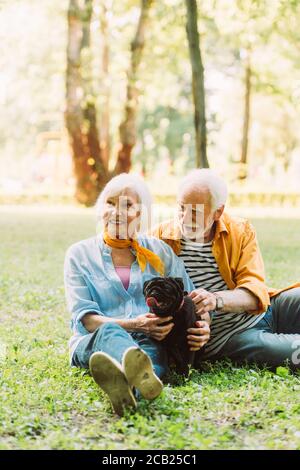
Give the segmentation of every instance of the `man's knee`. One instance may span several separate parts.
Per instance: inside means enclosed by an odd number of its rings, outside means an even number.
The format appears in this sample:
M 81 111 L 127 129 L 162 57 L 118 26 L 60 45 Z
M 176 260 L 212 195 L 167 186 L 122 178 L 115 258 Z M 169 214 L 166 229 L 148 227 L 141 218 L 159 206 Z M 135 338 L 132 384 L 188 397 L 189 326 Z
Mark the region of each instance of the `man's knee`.
M 300 287 L 291 289 L 282 292 L 276 296 L 271 300 L 272 304 L 278 305 L 283 304 L 295 304 L 300 305 Z
M 279 335 L 256 330 L 239 333 L 229 341 L 224 349 L 224 356 L 236 361 L 241 362 L 255 363 L 260 366 L 267 365 L 265 366 L 275 367 L 284 364 L 287 360 L 291 362 L 294 350 L 292 344 L 292 340 L 291 335 Z
M 292 368 L 299 368 L 300 364 L 300 335 L 282 335 L 282 341 L 277 341 L 277 334 L 276 339 L 274 342 L 268 342 L 265 344 L 261 344 L 259 349 L 254 353 L 254 358 L 259 358 L 259 363 L 264 363 L 268 366 L 272 367 L 276 367 L 282 365 L 288 365 Z M 296 336 L 299 336 L 298 340 Z M 290 338 L 286 337 L 290 336 Z

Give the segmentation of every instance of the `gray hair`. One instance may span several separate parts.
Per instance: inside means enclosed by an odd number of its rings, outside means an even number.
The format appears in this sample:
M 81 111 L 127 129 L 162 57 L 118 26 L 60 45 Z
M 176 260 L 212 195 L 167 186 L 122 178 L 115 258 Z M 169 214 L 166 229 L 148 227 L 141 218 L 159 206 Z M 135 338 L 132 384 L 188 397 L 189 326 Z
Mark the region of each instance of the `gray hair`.
M 196 169 L 188 173 L 182 181 L 179 187 L 179 194 L 181 194 L 188 188 L 196 189 L 199 188 L 207 188 L 211 196 L 212 204 L 212 209 L 215 210 L 219 209 L 221 206 L 225 205 L 227 199 L 228 191 L 226 183 L 214 170 L 208 169 Z
M 125 189 L 132 189 L 138 196 L 141 208 L 140 227 L 140 231 L 143 232 L 147 230 L 150 225 L 151 208 L 152 200 L 150 192 L 144 180 L 139 175 L 135 174 L 121 173 L 110 180 L 105 186 L 99 196 L 96 203 L 96 214 L 98 221 L 101 217 L 103 207 L 108 197 L 116 195 Z

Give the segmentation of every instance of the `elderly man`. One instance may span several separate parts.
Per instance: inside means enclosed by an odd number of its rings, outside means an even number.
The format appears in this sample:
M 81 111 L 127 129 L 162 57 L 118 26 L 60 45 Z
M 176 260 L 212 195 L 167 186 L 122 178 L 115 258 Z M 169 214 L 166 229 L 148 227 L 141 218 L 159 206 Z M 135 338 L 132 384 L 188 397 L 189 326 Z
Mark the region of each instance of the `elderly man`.
M 167 242 L 177 255 L 183 259 L 187 271 L 196 288 L 192 295 L 197 305 L 199 315 L 211 314 L 211 338 L 197 354 L 197 360 L 217 360 L 228 357 L 236 363 L 253 363 L 274 367 L 288 362 L 293 369 L 300 368 L 300 283 L 281 290 L 267 289 L 264 280 L 264 266 L 258 245 L 255 230 L 247 220 L 233 217 L 224 212 L 227 195 L 226 183 L 210 169 L 194 170 L 184 178 L 180 187 L 178 197 L 178 219 L 160 224 L 151 234 Z

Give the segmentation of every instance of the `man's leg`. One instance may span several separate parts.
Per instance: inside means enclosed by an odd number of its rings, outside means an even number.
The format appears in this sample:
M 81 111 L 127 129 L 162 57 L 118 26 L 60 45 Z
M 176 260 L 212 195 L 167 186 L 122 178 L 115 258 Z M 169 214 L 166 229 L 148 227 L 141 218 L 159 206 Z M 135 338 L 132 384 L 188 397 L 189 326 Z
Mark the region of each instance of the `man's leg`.
M 271 303 L 273 315 L 273 332 L 278 333 L 293 333 L 300 334 L 300 288 L 295 288 L 283 292 L 279 294 L 271 299 Z
M 300 342 L 300 334 L 282 334 L 273 333 L 270 321 L 272 318 L 269 314 L 256 325 L 242 332 L 234 334 L 217 354 L 211 357 L 205 357 L 205 354 L 198 358 L 202 360 L 219 360 L 228 358 L 239 364 L 248 363 L 253 363 L 259 366 L 266 366 L 272 368 L 276 368 L 277 366 L 284 365 L 287 361 L 292 369 L 296 369 L 300 368 L 300 363 L 299 352 L 297 355 L 297 344 L 299 350 Z

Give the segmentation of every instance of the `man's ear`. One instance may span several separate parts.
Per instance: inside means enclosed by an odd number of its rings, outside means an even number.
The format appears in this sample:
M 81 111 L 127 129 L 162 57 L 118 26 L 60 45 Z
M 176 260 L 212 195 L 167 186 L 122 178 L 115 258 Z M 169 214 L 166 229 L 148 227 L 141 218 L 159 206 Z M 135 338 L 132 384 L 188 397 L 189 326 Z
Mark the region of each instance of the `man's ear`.
M 221 207 L 214 212 L 214 216 L 213 217 L 214 221 L 218 221 L 221 217 L 224 211 L 225 207 L 223 204 Z

